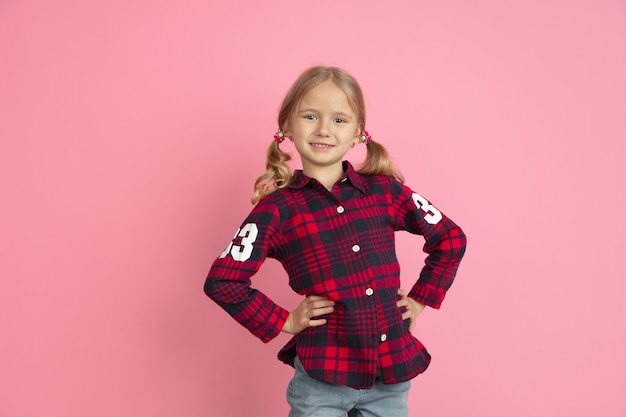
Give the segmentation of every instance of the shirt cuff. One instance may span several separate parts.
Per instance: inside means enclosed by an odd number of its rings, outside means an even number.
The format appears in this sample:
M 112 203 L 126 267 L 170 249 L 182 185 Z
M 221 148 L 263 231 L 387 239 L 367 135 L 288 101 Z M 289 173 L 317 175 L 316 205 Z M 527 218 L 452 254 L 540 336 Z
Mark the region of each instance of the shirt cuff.
M 440 308 L 446 294 L 445 290 L 430 285 L 424 284 L 417 282 L 413 287 L 409 293 L 408 296 L 421 303 L 436 309 Z
M 278 306 L 276 307 L 262 326 L 258 328 L 251 331 L 254 335 L 258 337 L 265 343 L 267 343 L 279 335 L 285 324 L 289 315 L 288 311 Z

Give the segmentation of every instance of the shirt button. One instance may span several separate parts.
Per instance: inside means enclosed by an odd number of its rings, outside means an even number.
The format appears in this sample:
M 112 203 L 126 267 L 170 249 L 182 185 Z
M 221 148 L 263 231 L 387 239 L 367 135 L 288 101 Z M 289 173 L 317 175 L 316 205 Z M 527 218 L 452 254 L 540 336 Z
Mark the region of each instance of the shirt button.
M 355 253 L 360 251 L 360 246 L 357 244 L 353 245 L 352 248 L 353 252 L 355 252 Z
M 381 342 L 385 342 L 387 340 L 387 336 L 386 334 L 382 334 L 380 338 Z
M 367 288 L 365 292 L 367 296 L 369 296 L 373 295 L 374 292 L 372 288 Z
M 341 212 L 342 214 L 345 210 L 343 206 L 338 206 L 336 210 L 337 210 L 337 212 L 341 214 Z

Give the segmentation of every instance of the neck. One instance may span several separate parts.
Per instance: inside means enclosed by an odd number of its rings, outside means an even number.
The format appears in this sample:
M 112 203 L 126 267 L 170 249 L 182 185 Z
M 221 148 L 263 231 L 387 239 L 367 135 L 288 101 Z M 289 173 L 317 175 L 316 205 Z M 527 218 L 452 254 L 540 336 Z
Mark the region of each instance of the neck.
M 303 174 L 311 178 L 314 178 L 318 181 L 325 187 L 329 189 L 340 179 L 343 174 L 343 168 L 342 164 L 334 166 L 322 167 L 317 167 L 313 168 L 309 167 L 303 167 Z

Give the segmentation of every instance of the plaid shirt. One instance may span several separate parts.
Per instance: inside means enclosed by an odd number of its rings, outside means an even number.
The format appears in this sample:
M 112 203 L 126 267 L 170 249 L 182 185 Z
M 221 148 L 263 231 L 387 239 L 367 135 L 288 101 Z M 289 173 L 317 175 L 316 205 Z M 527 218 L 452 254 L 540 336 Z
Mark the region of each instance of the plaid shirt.
M 425 370 L 431 359 L 423 345 L 408 331 L 409 321 L 401 319 L 402 312 L 396 305 L 400 283 L 400 268 L 395 254 L 394 231 L 403 230 L 425 237 L 424 251 L 429 254 L 419 278 L 407 295 L 422 303 L 438 309 L 453 280 L 465 249 L 466 238 L 461 229 L 423 198 L 404 185 L 386 176 L 367 176 L 356 173 L 348 162 L 344 162 L 345 175 L 329 191 L 319 182 L 296 171 L 290 185 L 267 196 L 256 205 L 221 256 L 213 263 L 205 283 L 205 293 L 251 332 L 266 343 L 279 334 L 289 313 L 264 294 L 250 286 L 250 279 L 259 269 L 267 257 L 278 259 L 288 273 L 290 286 L 299 294 L 323 296 L 335 301 L 334 312 L 326 316 L 327 325 L 308 328 L 292 338 L 278 354 L 279 359 L 292 366 L 296 353 L 309 375 L 319 380 L 355 388 L 370 388 L 378 377 L 383 383 L 395 383 L 409 380 Z

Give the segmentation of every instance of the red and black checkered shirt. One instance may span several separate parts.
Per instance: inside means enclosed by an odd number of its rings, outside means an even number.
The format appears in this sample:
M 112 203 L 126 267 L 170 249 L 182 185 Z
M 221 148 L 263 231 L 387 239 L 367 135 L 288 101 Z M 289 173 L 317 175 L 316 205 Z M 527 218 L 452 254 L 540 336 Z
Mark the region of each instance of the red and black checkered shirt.
M 290 185 L 267 196 L 256 205 L 221 256 L 213 263 L 205 283 L 205 293 L 251 332 L 266 343 L 279 334 L 289 313 L 261 292 L 251 287 L 250 279 L 259 269 L 267 257 L 278 259 L 288 273 L 290 286 L 299 294 L 323 296 L 335 301 L 334 312 L 326 316 L 327 325 L 308 328 L 292 338 L 278 354 L 279 359 L 292 366 L 296 353 L 309 375 L 316 379 L 353 388 L 370 388 L 378 377 L 383 383 L 395 383 L 409 380 L 425 370 L 431 359 L 423 345 L 408 330 L 409 322 L 402 319 L 402 312 L 396 305 L 400 283 L 400 268 L 395 254 L 394 233 L 400 229 L 425 237 L 424 251 L 428 254 L 423 270 L 408 295 L 423 304 L 438 308 L 453 280 L 465 249 L 466 239 L 461 229 L 420 195 L 390 177 L 359 175 L 348 162 L 344 162 L 345 175 L 329 191 L 320 183 L 297 170 Z

